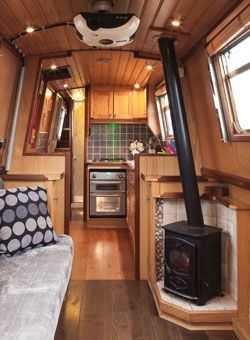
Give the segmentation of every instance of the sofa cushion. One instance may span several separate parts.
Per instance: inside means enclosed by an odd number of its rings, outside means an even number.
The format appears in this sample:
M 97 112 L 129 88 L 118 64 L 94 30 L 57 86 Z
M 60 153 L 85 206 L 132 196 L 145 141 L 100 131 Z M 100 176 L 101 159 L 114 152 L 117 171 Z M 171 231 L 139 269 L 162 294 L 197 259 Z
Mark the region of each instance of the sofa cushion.
M 42 247 L 21 253 L 13 257 L 8 257 L 5 255 L 0 255 L 0 266 L 1 270 L 0 281 L 0 309 L 1 313 L 0 322 L 0 339 L 3 340 L 46 340 L 53 340 L 60 312 L 70 275 L 73 256 L 73 243 L 71 238 L 66 235 L 59 235 L 57 244 L 46 247 Z
M 3 182 L 2 178 L 0 178 L 0 189 L 4 189 L 4 180 Z
M 56 243 L 56 237 L 48 210 L 46 188 L 37 186 L 35 187 L 22 187 L 10 189 L 0 190 L 0 253 L 4 253 L 9 255 L 13 255 L 28 248 L 33 248 L 39 246 L 44 246 Z

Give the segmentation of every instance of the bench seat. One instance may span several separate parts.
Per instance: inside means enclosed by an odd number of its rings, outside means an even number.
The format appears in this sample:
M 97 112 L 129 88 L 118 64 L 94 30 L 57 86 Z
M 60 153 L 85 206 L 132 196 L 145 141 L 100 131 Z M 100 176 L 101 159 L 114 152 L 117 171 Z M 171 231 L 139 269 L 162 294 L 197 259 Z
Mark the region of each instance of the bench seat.
M 12 257 L 0 256 L 0 340 L 47 340 L 54 339 L 54 337 L 60 312 L 70 275 L 73 256 L 73 241 L 68 235 L 59 235 L 57 244 L 30 250 Z

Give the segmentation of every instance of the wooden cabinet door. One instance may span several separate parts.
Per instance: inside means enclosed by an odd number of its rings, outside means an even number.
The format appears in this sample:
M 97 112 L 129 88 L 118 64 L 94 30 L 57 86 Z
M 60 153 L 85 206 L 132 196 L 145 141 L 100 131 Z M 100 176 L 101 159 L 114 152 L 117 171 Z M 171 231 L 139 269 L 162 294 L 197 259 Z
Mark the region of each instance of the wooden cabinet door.
M 94 91 L 92 92 L 91 101 L 91 118 L 96 119 L 112 119 L 113 117 L 113 93 L 109 91 Z
M 114 111 L 113 109 L 114 115 L 114 119 L 131 119 L 133 118 L 132 107 L 132 92 L 130 91 L 115 91 L 114 94 Z
M 133 117 L 134 119 L 139 118 L 146 118 L 147 116 L 147 102 L 146 93 L 146 89 L 142 90 L 133 90 Z

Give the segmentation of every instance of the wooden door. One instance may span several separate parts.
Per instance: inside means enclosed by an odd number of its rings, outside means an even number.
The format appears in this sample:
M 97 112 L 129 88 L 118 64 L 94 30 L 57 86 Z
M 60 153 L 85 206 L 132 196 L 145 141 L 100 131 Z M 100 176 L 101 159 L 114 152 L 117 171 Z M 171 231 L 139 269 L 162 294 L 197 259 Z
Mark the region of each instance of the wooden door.
M 146 93 L 146 89 L 142 90 L 133 90 L 133 117 L 134 119 L 139 118 L 146 118 L 147 116 L 147 102 Z
M 90 117 L 93 119 L 112 119 L 113 117 L 113 92 L 109 91 L 97 91 L 93 90 L 91 97 L 91 112 Z
M 130 91 L 115 91 L 114 94 L 114 119 L 131 119 L 133 118 L 132 107 L 132 92 Z

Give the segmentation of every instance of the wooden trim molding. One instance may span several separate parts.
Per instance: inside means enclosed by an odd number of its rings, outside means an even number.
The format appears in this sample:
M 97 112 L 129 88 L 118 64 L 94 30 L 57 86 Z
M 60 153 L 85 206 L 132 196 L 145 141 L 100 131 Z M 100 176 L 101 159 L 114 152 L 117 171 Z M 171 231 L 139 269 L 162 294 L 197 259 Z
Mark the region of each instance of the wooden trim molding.
M 163 183 L 168 182 L 181 182 L 181 176 L 175 176 L 171 175 L 167 176 L 147 176 L 143 174 L 141 174 L 141 178 L 146 181 L 150 181 Z M 196 176 L 198 182 L 206 182 L 209 180 L 204 176 Z
M 44 175 L 25 174 L 4 174 L 0 177 L 5 181 L 26 181 L 30 182 L 43 181 L 47 181 L 50 179 Z
M 206 177 L 214 179 L 220 182 L 222 182 L 234 185 L 242 188 L 248 190 L 250 190 L 250 179 L 245 177 L 239 176 L 231 173 L 227 173 L 222 171 L 208 168 L 204 167 L 202 167 L 201 170 L 201 174 Z

